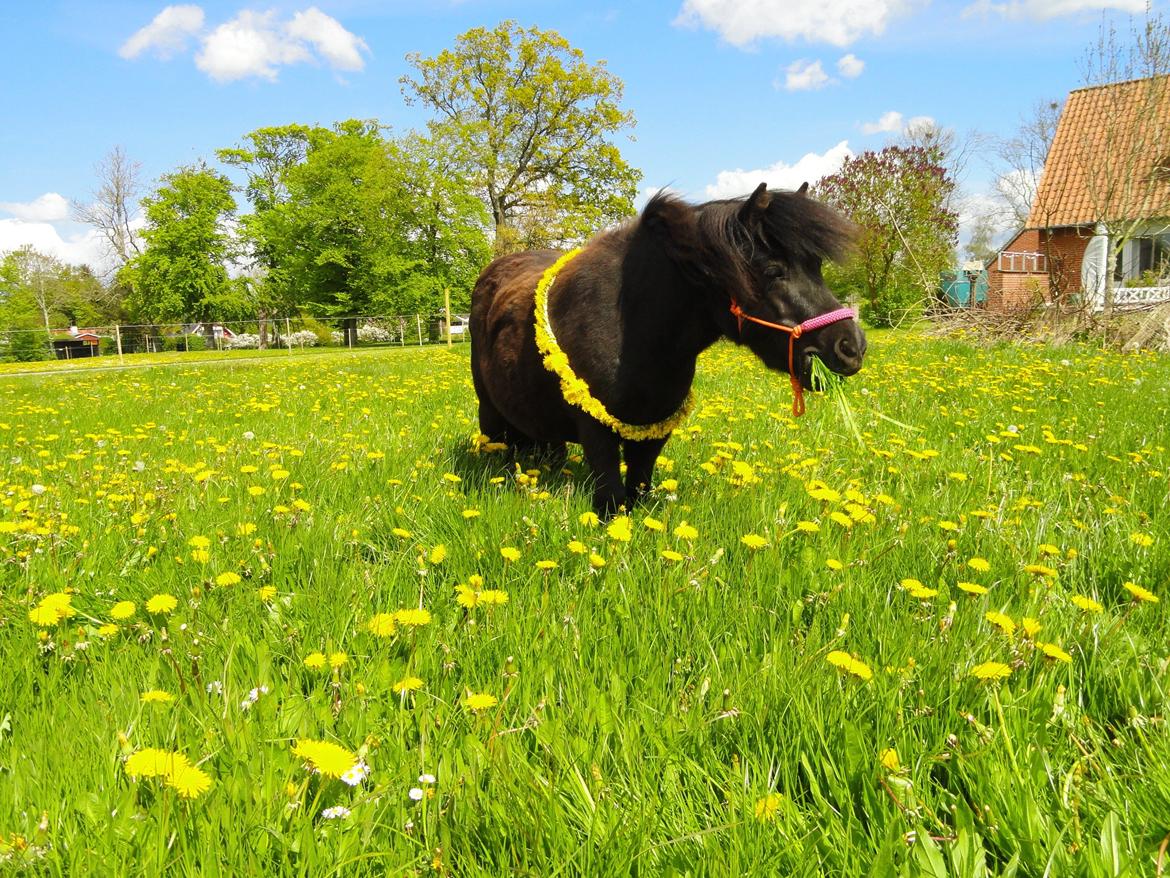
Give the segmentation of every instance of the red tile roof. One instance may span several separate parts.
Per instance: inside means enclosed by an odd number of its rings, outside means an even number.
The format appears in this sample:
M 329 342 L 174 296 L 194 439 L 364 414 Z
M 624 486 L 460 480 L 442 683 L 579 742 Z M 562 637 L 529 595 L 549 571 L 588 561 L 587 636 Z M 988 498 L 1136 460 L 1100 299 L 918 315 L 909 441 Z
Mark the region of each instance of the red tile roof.
M 1081 89 L 1071 92 L 1061 115 L 1028 224 L 1032 229 L 1084 225 L 1104 221 L 1170 217 L 1170 75 Z

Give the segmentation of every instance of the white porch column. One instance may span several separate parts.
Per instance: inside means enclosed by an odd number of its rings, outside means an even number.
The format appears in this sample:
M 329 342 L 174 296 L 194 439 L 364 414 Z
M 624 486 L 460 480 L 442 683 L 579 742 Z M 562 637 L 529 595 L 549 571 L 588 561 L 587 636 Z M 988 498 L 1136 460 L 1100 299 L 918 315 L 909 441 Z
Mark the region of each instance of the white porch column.
M 1081 287 L 1095 309 L 1103 308 L 1107 274 L 1109 270 L 1109 240 L 1103 225 L 1099 224 L 1085 249 L 1081 267 Z

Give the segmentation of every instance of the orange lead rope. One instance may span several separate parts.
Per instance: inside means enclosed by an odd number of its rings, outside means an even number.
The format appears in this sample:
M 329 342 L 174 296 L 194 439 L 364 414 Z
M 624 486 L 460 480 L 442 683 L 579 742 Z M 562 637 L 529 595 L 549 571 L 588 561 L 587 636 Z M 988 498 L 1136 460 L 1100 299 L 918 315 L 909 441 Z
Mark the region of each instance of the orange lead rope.
M 746 320 L 762 326 L 784 332 L 789 333 L 788 369 L 794 396 L 793 403 L 793 417 L 801 417 L 806 412 L 803 394 L 803 387 L 795 372 L 794 356 L 796 339 L 800 338 L 805 331 L 811 331 L 845 319 L 856 319 L 857 313 L 853 308 L 841 308 L 809 319 L 795 326 L 789 326 L 768 321 L 746 314 L 733 297 L 729 311 L 737 318 L 738 330 L 742 336 L 743 322 Z

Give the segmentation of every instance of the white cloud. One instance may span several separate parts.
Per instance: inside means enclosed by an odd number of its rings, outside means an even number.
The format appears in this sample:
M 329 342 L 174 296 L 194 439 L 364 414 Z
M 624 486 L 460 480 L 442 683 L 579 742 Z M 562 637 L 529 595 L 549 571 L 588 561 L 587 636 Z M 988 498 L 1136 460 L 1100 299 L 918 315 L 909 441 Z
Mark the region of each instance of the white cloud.
M 1010 19 L 1030 18 L 1040 20 L 1046 20 L 1066 15 L 1107 10 L 1118 10 L 1134 13 L 1140 13 L 1146 9 L 1146 0 L 1011 0 L 999 3 L 988 0 L 979 0 L 963 9 L 962 16 L 997 14 Z
M 878 120 L 871 122 L 865 122 L 860 125 L 863 134 L 870 135 L 880 133 L 890 133 L 901 134 L 913 131 L 921 127 L 933 127 L 936 123 L 932 117 L 923 115 L 911 117 L 907 120 L 902 113 L 895 111 L 890 111 L 883 114 Z
M 151 49 L 157 57 L 165 59 L 186 50 L 188 40 L 203 30 L 204 12 L 198 5 L 175 5 L 165 7 L 150 23 L 133 34 L 118 50 L 120 56 L 127 59 L 134 58 Z
M 838 60 L 837 65 L 838 72 L 844 77 L 850 79 L 856 78 L 861 75 L 865 68 L 865 62 L 851 53 L 845 55 Z
M 337 21 L 313 7 L 301 12 L 297 12 L 287 26 L 287 31 L 290 37 L 301 40 L 313 46 L 334 69 L 357 71 L 364 67 L 363 51 L 369 52 L 367 44 L 354 34 L 348 31 Z
M 42 195 L 30 202 L 25 203 L 15 202 L 0 202 L 0 212 L 7 213 L 20 220 L 35 222 L 52 222 L 66 219 L 69 215 L 69 201 L 56 192 L 49 192 Z
M 814 184 L 823 177 L 836 172 L 845 160 L 853 155 L 847 141 L 842 141 L 822 154 L 808 153 L 792 164 L 780 161 L 767 168 L 752 170 L 719 171 L 715 183 L 707 186 L 705 192 L 707 198 L 716 199 L 736 197 L 750 194 L 762 181 L 771 188 L 795 190 L 804 182 Z
M 48 222 L 28 221 L 21 219 L 0 219 L 0 255 L 27 245 L 71 264 L 88 264 L 100 273 L 108 267 L 103 244 L 96 230 L 80 227 L 77 231 L 62 233 L 56 226 Z
M 204 27 L 204 12 L 197 6 L 168 6 L 148 25 L 132 36 L 118 51 L 123 57 L 133 58 L 150 49 L 163 58 L 185 51 L 190 38 L 197 37 L 201 46 L 195 58 L 196 67 L 220 83 L 252 77 L 275 81 L 282 66 L 319 61 L 337 71 L 358 71 L 363 69 L 369 48 L 363 40 L 343 27 L 337 20 L 313 7 L 294 13 L 290 19 L 281 19 L 276 10 L 261 12 L 244 9 L 229 20 L 208 31 Z
M 196 66 L 219 83 L 254 76 L 275 81 L 279 66 L 308 61 L 311 57 L 304 43 L 290 37 L 277 23 L 275 11 L 260 13 L 244 10 L 233 19 L 220 25 L 204 38 L 202 49 L 196 56 Z
M 889 111 L 882 115 L 879 119 L 874 122 L 866 122 L 861 124 L 861 129 L 864 134 L 869 135 L 886 132 L 899 132 L 903 130 L 903 116 L 900 112 L 894 111 Z
M 814 90 L 822 88 L 830 81 L 819 60 L 811 62 L 802 59 L 792 63 L 786 69 L 784 88 L 789 91 Z
M 788 0 L 782 3 L 775 0 L 686 0 L 675 21 L 675 25 L 700 26 L 714 30 L 730 43 L 742 47 L 767 38 L 777 38 L 789 41 L 802 40 L 846 46 L 867 35 L 881 35 L 891 19 L 912 10 L 919 0 Z

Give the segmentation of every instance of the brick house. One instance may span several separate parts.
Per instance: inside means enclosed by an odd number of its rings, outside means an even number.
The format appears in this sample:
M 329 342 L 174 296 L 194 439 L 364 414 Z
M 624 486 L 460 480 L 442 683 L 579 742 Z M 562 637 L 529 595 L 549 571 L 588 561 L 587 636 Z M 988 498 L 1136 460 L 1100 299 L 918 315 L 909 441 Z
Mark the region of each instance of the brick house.
M 1115 305 L 1122 308 L 1170 299 L 1170 76 L 1079 89 L 1070 93 L 1062 112 L 1027 223 L 988 264 L 988 308 L 1009 311 L 1057 301 L 1086 301 L 1098 309 L 1104 305 L 1107 276 L 1111 271 Z M 1108 230 L 1103 220 L 1115 229 L 1123 225 L 1128 239 L 1112 261 Z

